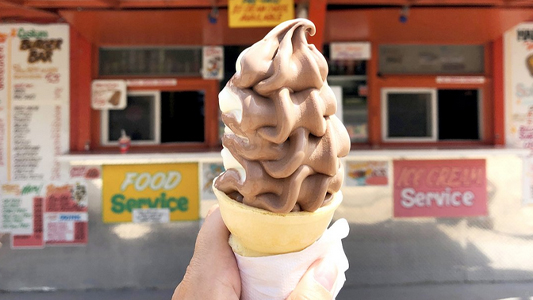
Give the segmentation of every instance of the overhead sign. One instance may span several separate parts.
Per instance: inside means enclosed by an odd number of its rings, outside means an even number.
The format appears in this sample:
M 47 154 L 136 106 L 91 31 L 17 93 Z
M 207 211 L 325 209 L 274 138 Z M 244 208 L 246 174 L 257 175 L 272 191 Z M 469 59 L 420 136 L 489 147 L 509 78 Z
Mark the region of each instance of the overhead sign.
M 294 18 L 294 0 L 228 0 L 229 20 L 229 28 L 244 27 L 273 27 L 283 22 Z
M 91 87 L 91 107 L 96 110 L 111 109 L 124 109 L 126 106 L 127 97 L 126 82 L 123 80 L 93 80 Z
M 370 42 L 336 42 L 330 44 L 330 59 L 335 60 L 367 60 L 371 58 L 371 46 Z
M 393 161 L 394 183 L 393 195 L 394 201 L 394 217 L 454 217 L 483 216 L 487 215 L 486 172 L 486 164 L 484 159 L 467 159 L 463 160 L 397 160 Z
M 199 198 L 198 167 L 197 163 L 181 163 L 175 164 L 129 165 L 103 165 L 102 170 L 102 199 L 103 223 L 128 222 L 156 222 L 194 220 L 199 219 Z M 145 212 L 135 211 L 141 209 L 151 210 Z M 165 210 L 169 217 L 165 217 Z

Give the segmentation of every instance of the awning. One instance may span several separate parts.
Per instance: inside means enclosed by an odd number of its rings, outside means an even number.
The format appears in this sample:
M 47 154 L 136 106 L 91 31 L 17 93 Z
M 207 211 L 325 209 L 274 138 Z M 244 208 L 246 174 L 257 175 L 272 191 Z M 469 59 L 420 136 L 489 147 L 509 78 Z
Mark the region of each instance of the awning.
M 370 41 L 380 43 L 431 43 L 454 44 L 477 44 L 489 42 L 501 36 L 506 31 L 518 24 L 526 21 L 533 20 L 533 9 L 479 8 L 470 7 L 466 8 L 448 7 L 437 8 L 421 7 L 413 7 L 407 13 L 407 21 L 403 23 L 399 21 L 401 8 L 356 9 L 328 11 L 326 18 L 325 42 L 350 41 Z
M 219 9 L 216 23 L 211 23 L 209 19 L 210 9 L 174 9 L 172 10 L 92 10 L 86 11 L 64 10 L 60 11 L 60 15 L 83 36 L 90 42 L 99 46 L 163 45 L 249 45 L 263 38 L 270 28 L 228 28 L 227 9 Z

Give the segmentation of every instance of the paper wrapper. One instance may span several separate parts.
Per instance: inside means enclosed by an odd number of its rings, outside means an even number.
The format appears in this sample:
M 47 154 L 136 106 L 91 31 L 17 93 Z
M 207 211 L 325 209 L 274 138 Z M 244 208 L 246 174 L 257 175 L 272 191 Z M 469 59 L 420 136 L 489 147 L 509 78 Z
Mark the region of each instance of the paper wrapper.
M 244 205 L 230 198 L 222 192 L 213 187 L 215 194 L 218 198 L 222 217 L 231 234 L 229 242 L 236 256 L 241 276 L 242 288 L 241 300 L 275 299 L 285 299 L 294 289 L 305 272 L 313 262 L 320 258 L 324 258 L 329 263 L 336 263 L 339 273 L 335 287 L 335 296 L 345 282 L 344 272 L 348 269 L 348 262 L 343 250 L 341 239 L 347 236 L 349 229 L 347 222 L 343 219 L 336 222 L 330 229 L 326 230 L 336 209 L 342 201 L 342 193 L 336 193 L 330 203 L 313 212 L 296 212 L 285 214 L 278 214 Z

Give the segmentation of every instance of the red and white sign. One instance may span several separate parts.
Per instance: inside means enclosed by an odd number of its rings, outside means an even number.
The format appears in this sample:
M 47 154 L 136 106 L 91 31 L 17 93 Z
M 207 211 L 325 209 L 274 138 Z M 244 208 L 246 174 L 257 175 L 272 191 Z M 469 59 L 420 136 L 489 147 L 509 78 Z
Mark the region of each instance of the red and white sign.
M 44 238 L 46 245 L 85 245 L 88 241 L 88 205 L 87 189 L 85 183 L 77 183 L 75 184 L 56 185 L 52 184 L 47 185 L 46 191 L 44 213 Z
M 367 60 L 371 58 L 371 46 L 370 42 L 341 42 L 337 43 L 330 43 L 330 58 L 333 60 Z
M 487 215 L 486 170 L 486 163 L 484 159 L 467 159 L 463 160 L 393 160 L 394 184 L 393 194 L 394 202 L 394 217 L 454 217 L 483 216 Z
M 96 110 L 113 109 L 120 110 L 125 108 L 127 104 L 126 92 L 126 82 L 123 80 L 93 80 L 91 87 L 91 107 Z
M 485 77 L 481 76 L 437 76 L 436 79 L 436 83 L 441 84 L 481 84 L 485 83 Z
M 161 79 L 136 79 L 126 80 L 126 85 L 129 87 L 144 87 L 163 86 L 176 86 L 177 84 L 177 80 L 175 79 L 170 79 L 165 78 Z

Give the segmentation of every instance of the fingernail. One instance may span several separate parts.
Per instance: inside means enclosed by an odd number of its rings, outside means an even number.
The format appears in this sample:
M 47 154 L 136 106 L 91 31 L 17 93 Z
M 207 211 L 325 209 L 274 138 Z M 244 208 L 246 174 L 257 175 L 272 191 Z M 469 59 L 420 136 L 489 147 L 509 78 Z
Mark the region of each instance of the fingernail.
M 314 270 L 314 276 L 315 280 L 321 284 L 325 289 L 331 292 L 337 277 L 337 268 L 335 264 L 322 260 Z

